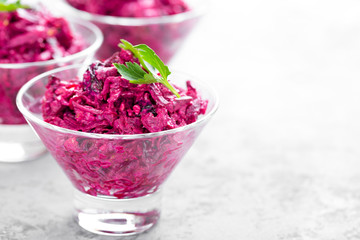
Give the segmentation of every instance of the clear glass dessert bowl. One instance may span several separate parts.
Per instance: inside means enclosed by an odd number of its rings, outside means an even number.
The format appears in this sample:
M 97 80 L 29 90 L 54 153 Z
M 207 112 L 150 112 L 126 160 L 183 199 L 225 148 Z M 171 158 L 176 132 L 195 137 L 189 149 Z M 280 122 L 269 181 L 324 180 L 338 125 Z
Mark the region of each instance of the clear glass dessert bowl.
M 72 183 L 75 189 L 75 207 L 74 216 L 79 225 L 90 232 L 106 235 L 130 235 L 142 232 L 152 227 L 160 217 L 161 186 L 190 148 L 206 124 L 216 111 L 218 106 L 218 98 L 213 89 L 205 83 L 194 79 L 185 74 L 176 72 L 171 74 L 171 82 L 180 87 L 185 86 L 185 82 L 190 79 L 193 85 L 199 92 L 202 98 L 208 100 L 208 107 L 206 113 L 200 116 L 196 122 L 177 128 L 160 132 L 129 135 L 99 134 L 75 131 L 59 127 L 43 121 L 41 106 L 49 76 L 54 76 L 63 79 L 72 79 L 79 75 L 80 66 L 76 65 L 53 70 L 37 76 L 22 87 L 17 97 L 17 105 L 20 110 Z
M 96 57 L 100 59 L 104 59 L 110 56 L 118 50 L 118 44 L 120 39 L 125 39 L 134 44 L 146 44 L 156 52 L 165 63 L 169 62 L 172 57 L 179 49 L 184 41 L 206 11 L 206 7 L 209 3 L 202 0 L 189 0 L 185 2 L 189 5 L 190 10 L 185 12 L 170 15 L 151 17 L 119 17 L 95 14 L 80 10 L 73 7 L 65 0 L 61 0 L 56 4 L 59 4 L 58 8 L 62 10 L 66 14 L 78 17 L 85 20 L 90 21 L 99 27 L 102 31 L 104 35 L 104 41 L 100 49 L 96 52 Z
M 50 60 L 44 61 L 21 63 L 0 63 L 0 153 L 0 162 L 19 162 L 34 159 L 47 151 L 38 137 L 32 131 L 19 111 L 16 106 L 16 96 L 19 90 L 27 81 L 36 76 L 49 70 L 64 66 L 91 61 L 96 51 L 100 46 L 103 40 L 103 36 L 100 30 L 94 25 L 83 20 L 67 19 L 74 32 L 82 38 L 85 44 L 84 49 L 74 54 Z

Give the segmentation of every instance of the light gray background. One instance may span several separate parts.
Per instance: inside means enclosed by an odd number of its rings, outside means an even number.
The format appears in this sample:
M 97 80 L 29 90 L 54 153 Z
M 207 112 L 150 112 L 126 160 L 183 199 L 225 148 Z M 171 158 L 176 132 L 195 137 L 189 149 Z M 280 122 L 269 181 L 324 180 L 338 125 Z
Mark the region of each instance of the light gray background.
M 261 0 L 247 1 L 224 0 L 212 2 L 211 10 L 185 44 L 170 66 L 201 77 L 215 86 L 221 98 L 220 109 L 187 155 L 164 186 L 162 218 L 157 226 L 145 234 L 124 239 L 205 240 L 229 239 L 266 240 L 360 240 L 360 112 L 359 108 L 360 92 L 360 2 L 353 0 L 334 1 L 300 0 Z M 72 187 L 52 158 L 48 155 L 36 161 L 18 164 L 0 164 L 0 239 L 74 239 L 78 240 L 99 239 L 120 239 L 102 237 L 83 231 L 72 221 Z

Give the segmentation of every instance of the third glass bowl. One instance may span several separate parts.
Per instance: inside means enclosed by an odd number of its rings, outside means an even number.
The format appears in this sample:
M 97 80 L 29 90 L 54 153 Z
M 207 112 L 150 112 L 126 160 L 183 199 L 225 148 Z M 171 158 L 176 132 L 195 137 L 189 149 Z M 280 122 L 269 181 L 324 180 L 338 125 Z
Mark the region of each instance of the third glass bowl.
M 104 59 L 109 57 L 115 52 L 119 50 L 118 45 L 120 39 L 125 39 L 134 44 L 146 44 L 156 52 L 164 62 L 168 62 L 178 50 L 188 35 L 195 26 L 200 18 L 205 12 L 208 3 L 203 0 L 191 0 L 185 1 L 190 7 L 189 11 L 172 15 L 153 17 L 140 18 L 130 17 L 120 17 L 101 15 L 91 13 L 74 8 L 65 0 L 59 0 L 59 9 L 64 10 L 64 14 L 68 14 L 91 22 L 98 26 L 102 31 L 104 35 L 104 42 L 96 55 L 100 59 Z

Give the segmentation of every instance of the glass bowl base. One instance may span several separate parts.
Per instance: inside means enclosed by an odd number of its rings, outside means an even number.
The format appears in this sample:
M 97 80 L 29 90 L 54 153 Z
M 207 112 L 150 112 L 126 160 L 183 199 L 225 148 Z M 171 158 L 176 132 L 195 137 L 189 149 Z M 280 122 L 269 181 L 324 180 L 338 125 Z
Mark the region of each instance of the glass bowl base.
M 161 193 L 157 192 L 142 197 L 126 199 L 118 199 L 106 196 L 97 197 L 86 194 L 76 190 L 75 193 L 74 205 L 76 210 L 74 214 L 75 219 L 81 227 L 90 232 L 102 235 L 115 236 L 125 236 L 138 234 L 147 230 L 156 224 L 160 216 Z
M 6 162 L 10 163 L 21 162 L 35 159 L 39 157 L 47 152 L 45 147 L 40 140 L 35 134 L 32 130 L 30 126 L 26 124 L 14 125 L 10 125 L 0 124 L 0 162 Z

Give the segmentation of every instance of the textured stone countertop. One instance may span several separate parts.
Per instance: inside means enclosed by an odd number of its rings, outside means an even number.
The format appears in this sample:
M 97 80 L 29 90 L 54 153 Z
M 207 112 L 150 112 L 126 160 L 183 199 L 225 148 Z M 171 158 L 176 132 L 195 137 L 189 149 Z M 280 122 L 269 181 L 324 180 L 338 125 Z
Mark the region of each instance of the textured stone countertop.
M 190 151 L 164 185 L 161 220 L 153 229 L 141 235 L 123 239 L 203 240 L 234 239 L 263 240 L 360 240 L 360 37 L 360 2 L 355 0 L 333 1 L 309 0 L 295 1 L 275 0 L 235 1 L 213 1 L 211 9 L 171 64 L 177 69 L 185 70 L 212 83 L 218 91 L 221 101 L 219 110 Z M 72 219 L 72 186 L 49 154 L 35 161 L 17 164 L 0 164 L 0 240 L 45 239 L 58 240 L 121 239 L 98 236 L 82 230 Z

